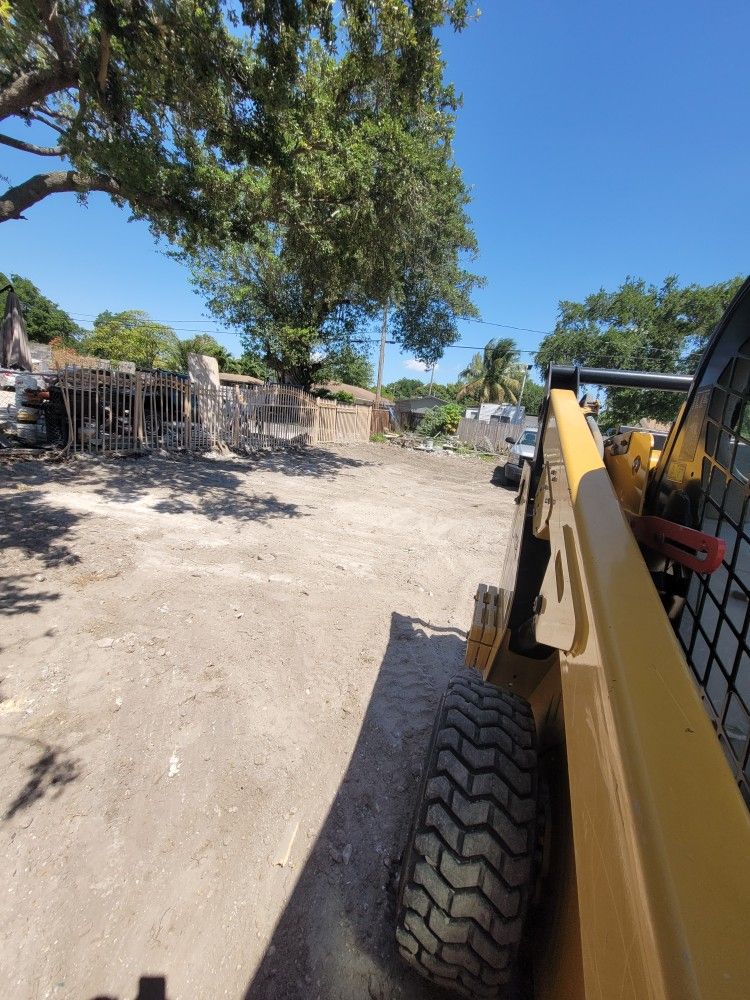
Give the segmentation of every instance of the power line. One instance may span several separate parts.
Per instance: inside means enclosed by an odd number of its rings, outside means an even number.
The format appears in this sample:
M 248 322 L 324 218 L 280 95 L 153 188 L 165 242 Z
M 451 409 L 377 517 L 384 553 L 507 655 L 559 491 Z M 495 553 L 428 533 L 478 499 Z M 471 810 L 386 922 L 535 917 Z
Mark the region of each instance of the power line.
M 203 334 L 238 337 L 244 336 L 241 332 L 216 325 L 215 321 L 204 323 L 200 318 L 188 319 L 151 318 L 153 322 L 165 324 L 183 324 L 175 332 L 181 334 Z M 666 348 L 644 348 L 636 352 L 632 352 L 625 349 L 620 356 L 600 359 L 596 363 L 602 366 L 621 366 L 625 362 L 632 365 L 637 365 L 663 355 L 674 357 L 674 351 Z M 464 317 L 465 321 L 483 325 L 546 336 L 553 332 L 480 319 Z M 457 343 L 448 346 L 448 349 L 466 350 L 480 353 L 485 350 L 486 345 L 469 345 Z M 379 338 L 358 338 L 347 341 L 351 344 L 366 346 L 376 346 L 379 342 Z M 71 311 L 69 315 L 82 319 L 94 319 L 98 314 Z M 517 348 L 515 354 L 536 356 L 539 349 Z M 569 364 L 566 360 L 560 362 L 552 360 L 553 364 Z M 396 345 L 397 341 L 387 340 L 388 345 Z
M 464 321 L 469 322 L 522 332 L 527 332 L 545 336 L 551 334 L 553 331 L 522 327 L 493 321 L 489 321 L 470 317 L 461 317 Z

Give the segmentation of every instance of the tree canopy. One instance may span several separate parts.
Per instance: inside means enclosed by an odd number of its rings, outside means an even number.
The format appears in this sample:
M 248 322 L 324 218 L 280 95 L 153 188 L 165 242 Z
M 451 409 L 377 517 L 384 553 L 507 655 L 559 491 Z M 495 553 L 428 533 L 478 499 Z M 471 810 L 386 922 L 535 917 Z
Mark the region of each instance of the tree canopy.
M 523 390 L 523 394 L 520 400 L 521 405 L 524 407 L 526 413 L 530 415 L 537 415 L 544 400 L 546 391 L 544 386 L 536 382 L 532 378 L 527 378 Z
M 178 339 L 172 328 L 153 321 L 146 313 L 138 310 L 130 310 L 117 313 L 103 312 L 94 319 L 93 330 L 86 334 L 80 344 L 82 353 L 117 361 L 133 361 L 138 367 L 181 370 L 180 347 Z
M 470 293 L 481 280 L 464 266 L 478 251 L 467 213 L 468 195 L 452 153 L 456 98 L 437 76 L 411 102 L 403 102 L 396 58 L 368 78 L 353 72 L 349 59 L 331 60 L 321 48 L 312 51 L 301 92 L 303 112 L 296 124 L 295 153 L 285 171 L 286 182 L 295 177 L 284 195 L 284 212 L 256 225 L 247 239 L 225 242 L 219 250 L 187 247 L 182 256 L 190 262 L 194 279 L 213 313 L 242 332 L 247 347 L 261 354 L 282 378 L 308 386 L 319 377 L 325 357 L 367 334 L 369 321 L 383 308 L 391 309 L 390 337 L 428 364 L 434 363 L 457 337 L 456 317 L 477 314 Z
M 30 174 L 0 196 L 0 221 L 21 218 L 23 212 L 52 193 L 104 191 L 169 238 L 218 245 L 228 238 L 247 238 L 258 223 L 293 221 L 297 211 L 347 214 L 352 196 L 344 181 L 351 165 L 337 124 L 337 112 L 346 131 L 348 108 L 366 96 L 376 115 L 380 103 L 418 114 L 422 106 L 450 99 L 441 81 L 442 65 L 437 31 L 446 21 L 460 30 L 472 14 L 473 0 L 346 0 L 335 6 L 326 0 L 241 0 L 236 4 L 210 0 L 198 5 L 190 0 L 94 3 L 89 0 L 21 0 L 11 6 L 0 34 L 0 120 L 11 119 L 35 126 L 31 141 L 3 134 L 0 142 L 35 157 L 61 159 L 58 169 Z M 316 105 L 325 98 L 327 105 L 321 129 Z M 337 87 L 319 86 L 326 74 L 335 75 Z M 47 145 L 37 144 L 39 131 L 52 136 Z
M 739 277 L 708 286 L 693 284 L 680 287 L 677 276 L 668 276 L 660 286 L 646 284 L 642 279 L 628 277 L 614 293 L 602 289 L 590 295 L 583 302 L 561 301 L 555 330 L 542 340 L 534 361 L 543 372 L 549 364 L 561 364 L 641 370 L 655 372 L 692 374 L 711 333 L 743 280 Z M 680 404 L 680 397 L 673 393 L 611 388 L 606 393 L 604 420 L 611 424 L 632 423 L 643 417 L 666 421 L 674 419 Z
M 27 333 L 30 340 L 39 343 L 47 343 L 58 338 L 64 342 L 74 339 L 80 333 L 79 328 L 70 315 L 42 293 L 32 281 L 17 274 L 7 277 L 0 272 L 0 289 L 12 283 L 22 303 Z M 0 316 L 4 310 L 7 293 L 0 295 Z
M 367 355 L 360 352 L 347 344 L 339 351 L 328 356 L 322 374 L 327 381 L 335 381 L 350 385 L 366 388 L 372 383 L 374 374 L 373 367 Z

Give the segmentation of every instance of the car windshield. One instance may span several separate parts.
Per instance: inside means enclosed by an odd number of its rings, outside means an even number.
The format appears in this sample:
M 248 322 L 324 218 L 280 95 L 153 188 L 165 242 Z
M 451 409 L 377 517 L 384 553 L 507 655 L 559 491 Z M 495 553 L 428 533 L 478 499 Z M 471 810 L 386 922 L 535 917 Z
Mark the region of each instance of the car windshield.
M 534 430 L 526 430 L 517 441 L 517 445 L 522 446 L 535 446 L 537 437 L 537 432 Z

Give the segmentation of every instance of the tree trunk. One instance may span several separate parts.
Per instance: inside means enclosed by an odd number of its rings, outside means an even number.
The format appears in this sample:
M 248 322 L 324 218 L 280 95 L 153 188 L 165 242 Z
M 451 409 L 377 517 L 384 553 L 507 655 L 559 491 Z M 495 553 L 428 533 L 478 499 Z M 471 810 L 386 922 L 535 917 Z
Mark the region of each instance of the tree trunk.
M 9 189 L 0 196 L 0 223 L 11 220 L 23 218 L 22 212 L 52 194 L 59 193 L 85 193 L 91 191 L 101 191 L 114 195 L 123 195 L 120 186 L 113 178 L 101 174 L 88 177 L 76 171 L 53 171 L 48 173 L 35 175 L 19 185 Z

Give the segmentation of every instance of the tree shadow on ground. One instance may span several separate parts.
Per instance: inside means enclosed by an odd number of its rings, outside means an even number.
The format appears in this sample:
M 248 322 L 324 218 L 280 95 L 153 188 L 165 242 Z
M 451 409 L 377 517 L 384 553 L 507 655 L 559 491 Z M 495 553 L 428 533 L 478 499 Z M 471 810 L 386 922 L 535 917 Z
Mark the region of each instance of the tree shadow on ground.
M 180 457 L 77 459 L 63 465 L 20 463 L 11 471 L 16 481 L 27 486 L 43 488 L 53 484 L 84 492 L 109 502 L 132 504 L 148 499 L 150 508 L 164 514 L 192 513 L 214 521 L 230 518 L 241 522 L 303 516 L 297 504 L 285 503 L 271 494 L 258 494 L 248 491 L 252 484 L 238 473 L 246 471 L 235 462 L 209 461 Z M 50 507 L 48 513 L 29 524 L 24 531 L 32 538 L 41 530 L 49 533 L 54 525 L 63 528 L 65 519 L 71 524 L 83 516 Z M 43 501 L 36 495 L 34 502 L 41 509 Z M 15 519 L 20 527 L 22 520 L 19 512 Z M 6 532 L 13 538 L 16 532 Z
M 356 1000 L 360 998 L 425 1000 L 436 993 L 403 963 L 394 947 L 395 896 L 400 856 L 404 846 L 423 761 L 437 705 L 449 679 L 462 669 L 465 633 L 452 628 L 438 628 L 418 619 L 393 613 L 389 642 L 350 762 L 328 814 L 292 894 L 245 995 L 245 1000 Z
M 265 470 L 292 476 L 330 477 L 369 463 L 314 447 L 299 450 L 262 453 L 252 458 L 229 457 L 218 459 L 181 454 L 130 457 L 76 458 L 67 462 L 20 460 L 4 463 L 0 511 L 0 554 L 15 549 L 25 558 L 37 558 L 45 568 L 71 566 L 81 561 L 70 545 L 76 538 L 79 524 L 84 531 L 90 514 L 55 505 L 54 493 L 46 497 L 42 491 L 54 484 L 96 496 L 105 501 L 128 505 L 147 500 L 150 509 L 162 514 L 192 514 L 213 521 L 228 519 L 242 523 L 308 516 L 298 504 L 285 502 L 261 488 L 255 491 L 251 473 Z M 38 612 L 44 603 L 58 599 L 59 594 L 43 586 L 38 572 L 19 571 L 7 560 L 0 597 L 0 616 Z
M 219 459 L 187 454 L 146 454 L 139 456 L 78 457 L 64 463 L 20 461 L 6 467 L 6 481 L 19 490 L 56 483 L 72 488 L 81 488 L 108 501 L 133 504 L 149 498 L 153 510 L 167 514 L 193 513 L 213 521 L 227 518 L 242 522 L 305 516 L 298 504 L 283 502 L 265 490 L 254 491 L 252 478 L 247 473 L 267 471 L 293 476 L 329 477 L 366 464 L 358 460 L 320 449 L 270 452 L 246 458 L 232 456 Z M 31 536 L 35 531 L 33 518 L 25 521 L 22 504 L 15 517 L 14 535 L 23 524 L 28 523 L 27 531 Z M 42 519 L 44 525 L 78 516 L 61 510 Z M 38 505 L 43 501 L 36 495 L 25 503 Z
M 77 779 L 81 772 L 79 763 L 66 751 L 61 748 L 36 739 L 0 732 L 0 739 L 23 744 L 36 749 L 37 755 L 27 767 L 27 780 L 16 796 L 3 812 L 3 819 L 7 821 L 47 796 L 57 798 L 63 791 L 64 787 Z
M 350 470 L 369 466 L 373 463 L 350 457 L 318 447 L 307 447 L 293 451 L 279 451 L 263 453 L 254 460 L 259 468 L 295 477 L 331 477 Z
M 30 488 L 28 483 L 18 480 L 14 481 L 6 476 L 3 486 L 11 486 L 0 495 L 0 545 L 3 585 L 0 594 L 0 616 L 38 612 L 43 604 L 58 599 L 58 593 L 44 586 L 44 575 L 27 569 L 27 560 L 33 559 L 45 569 L 76 565 L 81 560 L 69 544 L 75 537 L 75 528 L 87 515 L 52 506 L 40 492 Z

